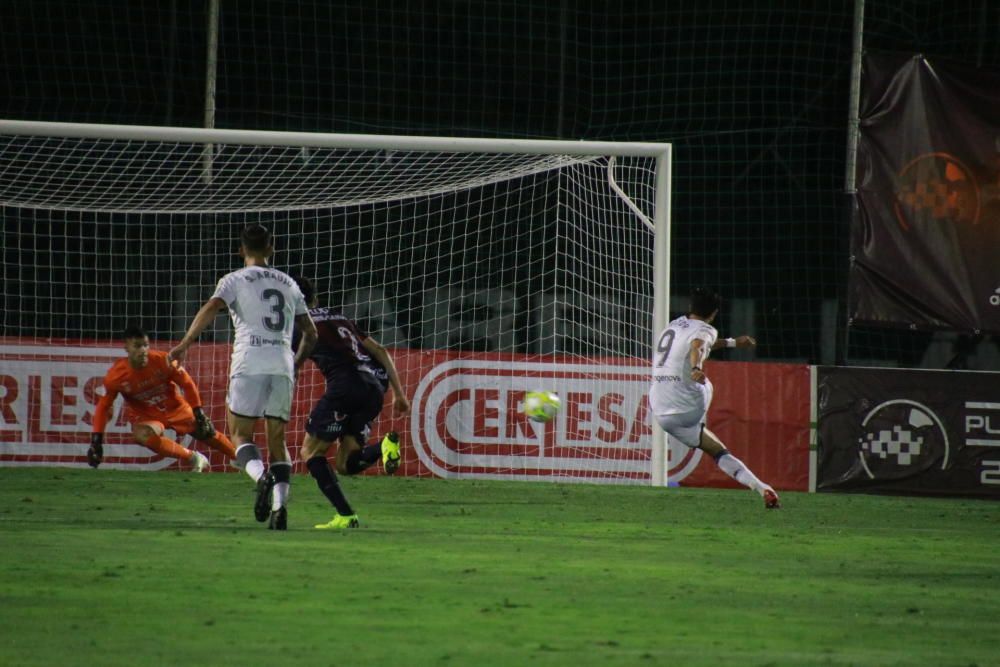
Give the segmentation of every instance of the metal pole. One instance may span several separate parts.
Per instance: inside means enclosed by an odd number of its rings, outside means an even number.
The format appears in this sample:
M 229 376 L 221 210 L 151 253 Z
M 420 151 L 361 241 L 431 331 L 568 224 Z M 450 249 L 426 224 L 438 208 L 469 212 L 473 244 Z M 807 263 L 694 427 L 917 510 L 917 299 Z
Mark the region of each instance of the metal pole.
M 853 40 L 849 95 L 848 128 L 845 174 L 845 196 L 848 206 L 848 220 L 852 214 L 855 206 L 856 184 L 857 149 L 860 133 L 860 96 L 862 63 L 864 46 L 863 41 L 865 0 L 854 0 Z M 847 365 L 849 355 L 849 344 L 850 314 L 848 310 L 848 293 L 847 284 L 850 268 L 850 250 L 848 241 L 847 261 L 848 265 L 840 300 L 843 317 L 838 344 L 839 351 L 836 355 L 836 364 Z
M 218 36 L 219 8 L 219 0 L 209 0 L 207 25 L 206 82 L 205 86 L 204 127 L 210 129 L 215 127 Z M 203 149 L 203 168 L 202 179 L 204 183 L 210 184 L 212 179 L 214 144 L 208 142 Z
M 564 138 L 565 86 L 567 19 L 568 14 L 567 7 L 568 0 L 562 0 L 560 4 L 560 44 L 559 67 L 559 83 L 557 117 L 557 125 L 556 136 L 561 139 Z
M 173 116 L 174 96 L 177 32 L 178 28 L 177 7 L 177 0 L 171 0 L 170 5 L 170 24 L 168 34 L 168 43 L 167 64 L 166 81 L 167 85 L 166 96 L 166 105 L 165 124 L 169 126 L 173 124 Z
M 983 60 L 985 44 L 988 29 L 987 26 L 988 13 L 987 0 L 982 0 L 980 10 L 979 29 L 977 39 L 977 48 L 976 67 L 979 68 L 983 66 Z
M 852 195 L 856 190 L 856 172 L 857 146 L 859 134 L 860 83 L 862 65 L 864 16 L 865 0 L 855 0 L 854 9 L 852 57 L 850 81 L 848 119 L 848 130 L 845 181 L 845 191 Z
M 671 189 L 671 171 L 672 151 L 668 150 L 656 158 L 653 260 L 653 330 L 649 333 L 651 345 L 656 337 L 669 323 L 669 309 L 671 289 L 670 282 L 670 262 L 671 242 L 670 225 Z M 668 482 L 668 472 L 669 466 L 666 435 L 658 425 L 654 425 L 653 432 L 651 458 L 651 486 L 666 486 Z M 652 354 L 648 359 L 652 364 Z

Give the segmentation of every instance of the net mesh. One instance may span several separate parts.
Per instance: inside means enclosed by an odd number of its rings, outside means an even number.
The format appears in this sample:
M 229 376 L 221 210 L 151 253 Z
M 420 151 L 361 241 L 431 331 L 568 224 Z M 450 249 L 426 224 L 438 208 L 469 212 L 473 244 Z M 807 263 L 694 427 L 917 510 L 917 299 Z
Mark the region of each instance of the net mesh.
M 495 154 L 440 154 L 378 150 L 348 151 L 318 148 L 227 145 L 209 147 L 198 144 L 26 137 L 11 135 L 0 137 L 0 201 L 12 206 L 116 213 L 266 211 L 344 206 L 443 193 L 550 170 L 584 160 L 564 156 Z
M 653 300 L 652 267 L 653 159 L 336 149 L 216 145 L 208 184 L 201 144 L 9 137 L 0 137 L 0 211 L 5 219 L 4 312 L 5 366 L 27 347 L 44 380 L 39 388 L 51 409 L 40 416 L 36 456 L 50 455 L 87 440 L 86 429 L 106 366 L 93 361 L 84 377 L 67 372 L 96 352 L 87 347 L 119 348 L 121 329 L 132 322 L 144 326 L 161 350 L 180 338 L 220 277 L 243 264 L 236 252 L 241 228 L 261 222 L 276 232 L 275 267 L 312 279 L 324 304 L 340 308 L 374 338 L 391 349 L 415 409 L 412 423 L 387 413 L 375 428 L 407 433 L 419 457 L 407 460 L 408 473 L 649 482 L 649 432 L 644 413 L 645 369 Z M 207 413 L 222 425 L 232 331 L 227 317 L 219 316 L 185 363 L 202 390 Z M 540 388 L 561 392 L 570 408 L 547 426 L 533 424 L 517 411 L 523 392 Z M 643 431 L 595 440 L 589 430 L 605 422 L 586 407 L 613 393 L 613 408 L 643 421 Z M 301 377 L 288 440 L 294 454 L 303 437 L 304 419 L 324 389 L 323 379 L 312 367 Z M 119 418 L 112 428 L 114 465 L 149 453 L 129 443 L 128 426 Z M 16 371 L 17 387 L 31 385 L 30 376 Z M 52 382 L 60 382 L 60 399 L 53 398 Z M 576 364 L 568 373 L 557 362 Z

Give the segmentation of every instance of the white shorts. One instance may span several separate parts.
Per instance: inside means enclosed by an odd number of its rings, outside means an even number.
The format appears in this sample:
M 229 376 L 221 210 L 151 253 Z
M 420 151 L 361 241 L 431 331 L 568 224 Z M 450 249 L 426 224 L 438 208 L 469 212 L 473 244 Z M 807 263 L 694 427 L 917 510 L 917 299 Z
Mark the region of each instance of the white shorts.
M 690 448 L 696 448 L 700 445 L 701 433 L 706 424 L 707 413 L 714 395 L 714 386 L 707 380 L 702 391 L 703 404 L 687 411 L 673 414 L 654 414 L 655 418 L 663 430 L 671 436 Z
M 657 422 L 666 433 L 690 448 L 697 448 L 700 444 L 702 430 L 705 426 L 707 412 L 699 409 L 684 413 L 665 415 L 655 415 Z
M 231 412 L 239 416 L 254 418 L 265 417 L 279 419 L 286 422 L 289 420 L 292 399 L 293 383 L 292 379 L 284 375 L 242 375 L 230 378 L 226 404 Z

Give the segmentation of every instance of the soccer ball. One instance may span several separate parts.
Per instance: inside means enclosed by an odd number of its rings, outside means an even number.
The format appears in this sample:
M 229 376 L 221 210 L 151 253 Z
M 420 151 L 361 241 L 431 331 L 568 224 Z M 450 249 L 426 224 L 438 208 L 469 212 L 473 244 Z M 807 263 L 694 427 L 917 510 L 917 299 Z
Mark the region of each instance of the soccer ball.
M 561 401 L 557 394 L 547 391 L 530 391 L 525 394 L 525 398 L 523 404 L 523 412 L 532 420 L 538 422 L 548 422 L 556 415 L 561 405 Z

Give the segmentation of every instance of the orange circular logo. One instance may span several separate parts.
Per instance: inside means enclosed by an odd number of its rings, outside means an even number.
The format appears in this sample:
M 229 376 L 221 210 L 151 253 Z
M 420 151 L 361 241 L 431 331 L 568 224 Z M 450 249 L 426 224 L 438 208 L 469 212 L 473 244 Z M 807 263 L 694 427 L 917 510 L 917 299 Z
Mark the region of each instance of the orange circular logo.
M 894 208 L 898 223 L 908 232 L 913 224 L 951 222 L 978 225 L 981 206 L 980 188 L 972 172 L 956 157 L 947 153 L 935 152 L 922 155 L 909 162 L 899 173 L 896 185 Z

